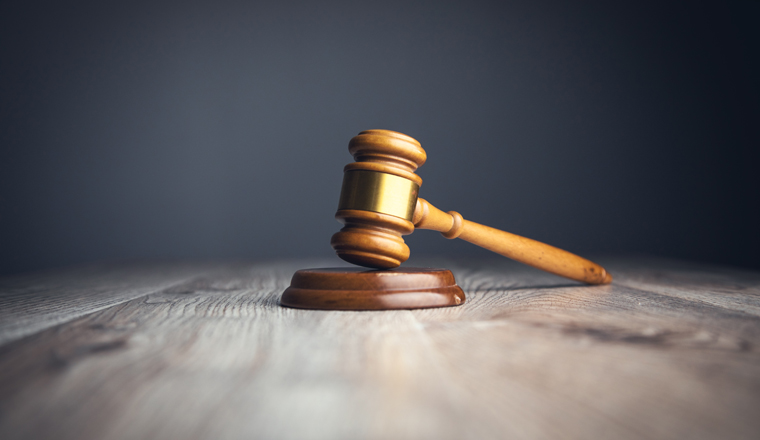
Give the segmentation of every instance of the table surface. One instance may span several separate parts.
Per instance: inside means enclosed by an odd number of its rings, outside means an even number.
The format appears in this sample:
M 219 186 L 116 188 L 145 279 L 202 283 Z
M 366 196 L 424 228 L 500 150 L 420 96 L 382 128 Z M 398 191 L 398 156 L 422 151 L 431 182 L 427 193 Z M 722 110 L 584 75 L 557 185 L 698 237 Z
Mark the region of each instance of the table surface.
M 760 273 L 653 258 L 599 258 L 616 279 L 611 286 L 584 286 L 503 259 L 435 261 L 430 264 L 451 269 L 468 296 L 465 305 L 452 308 L 374 312 L 309 311 L 279 307 L 278 300 L 295 269 L 335 265 L 335 260 L 197 264 L 172 263 L 100 265 L 0 278 L 0 439 L 220 439 L 271 438 L 315 439 L 654 438 L 661 439 L 760 438 Z

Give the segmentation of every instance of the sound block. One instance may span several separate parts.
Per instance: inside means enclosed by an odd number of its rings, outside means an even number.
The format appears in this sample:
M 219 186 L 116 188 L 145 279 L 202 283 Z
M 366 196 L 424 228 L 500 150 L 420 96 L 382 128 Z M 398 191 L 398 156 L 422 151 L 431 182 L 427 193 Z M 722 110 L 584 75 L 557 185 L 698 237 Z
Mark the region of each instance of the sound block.
M 451 271 L 443 269 L 411 268 L 400 268 L 389 270 L 369 270 L 361 268 L 325 268 L 299 270 L 292 276 L 291 285 L 283 292 L 280 305 L 297 308 L 331 310 L 381 310 L 426 308 L 455 306 L 465 303 L 465 293 L 456 283 Z

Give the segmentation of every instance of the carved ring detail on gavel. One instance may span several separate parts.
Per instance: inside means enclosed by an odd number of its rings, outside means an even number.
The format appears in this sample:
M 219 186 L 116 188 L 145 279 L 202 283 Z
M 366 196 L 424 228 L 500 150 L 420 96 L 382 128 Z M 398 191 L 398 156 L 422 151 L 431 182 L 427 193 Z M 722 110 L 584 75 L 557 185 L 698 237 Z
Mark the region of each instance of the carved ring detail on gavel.
M 551 273 L 589 284 L 606 284 L 612 282 L 612 276 L 601 266 L 571 253 L 543 243 L 463 219 L 459 213 L 452 211 L 444 213 L 417 195 L 423 180 L 413 172 L 426 161 L 426 154 L 418 141 L 401 133 L 385 130 L 367 130 L 352 138 L 349 144 L 349 151 L 357 161 L 344 167 L 344 180 L 336 218 L 345 226 L 331 238 L 331 244 L 340 258 L 357 265 L 381 269 L 395 268 L 408 259 L 410 252 L 402 237 L 418 229 L 438 230 L 447 239 L 459 238 L 517 261 Z

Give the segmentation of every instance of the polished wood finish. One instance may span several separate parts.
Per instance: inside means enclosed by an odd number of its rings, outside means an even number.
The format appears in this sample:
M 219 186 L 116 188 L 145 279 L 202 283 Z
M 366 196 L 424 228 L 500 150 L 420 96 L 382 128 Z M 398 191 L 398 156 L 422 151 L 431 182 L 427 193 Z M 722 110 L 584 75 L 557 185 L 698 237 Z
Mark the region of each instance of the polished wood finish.
M 341 259 L 365 267 L 388 269 L 397 267 L 409 258 L 410 252 L 402 237 L 418 229 L 427 229 L 439 231 L 447 238 L 460 238 L 514 260 L 557 275 L 588 284 L 607 284 L 612 282 L 612 275 L 597 264 L 566 251 L 537 241 L 466 220 L 457 212 L 444 213 L 419 197 L 411 221 L 388 213 L 354 209 L 339 209 L 335 217 L 345 225 L 331 240 L 331 244 Z M 423 181 L 413 172 L 426 161 L 426 155 L 419 142 L 408 136 L 388 130 L 367 130 L 353 138 L 349 144 L 349 150 L 357 162 L 347 165 L 344 171 L 360 170 L 392 174 L 411 180 L 419 186 Z M 362 191 L 353 189 L 352 194 L 358 194 Z
M 606 284 L 611 283 L 612 277 L 606 270 L 597 264 L 571 253 L 555 247 L 533 240 L 463 219 L 459 212 L 451 211 L 446 214 L 423 199 L 419 197 L 413 220 L 415 228 L 433 230 L 441 232 L 443 236 L 450 239 L 459 238 L 514 260 L 551 273 L 588 284 Z
M 340 258 L 353 264 L 373 268 L 387 269 L 396 268 L 410 257 L 410 249 L 403 240 L 402 235 L 407 235 L 414 231 L 414 226 L 412 222 L 387 214 L 368 211 L 352 210 L 339 210 L 335 217 L 345 225 L 341 230 L 332 236 L 331 244 Z
M 409 268 L 401 268 L 393 270 L 369 270 L 358 268 L 328 268 L 326 269 L 305 269 L 297 271 L 293 276 L 290 286 L 285 290 L 281 299 L 281 304 L 289 307 L 331 310 L 379 310 L 410 309 L 455 306 L 465 302 L 465 294 L 457 284 L 451 271 L 443 269 Z
M 384 269 L 397 267 L 409 257 L 410 251 L 401 236 L 409 234 L 415 229 L 413 223 L 407 219 L 383 213 L 368 211 L 339 209 L 334 217 L 346 226 L 332 237 L 331 244 L 340 258 L 351 263 L 366 267 Z M 386 173 L 405 178 L 415 183 L 419 187 L 423 180 L 413 172 L 426 161 L 426 154 L 417 140 L 403 134 L 387 130 L 365 130 L 350 140 L 349 151 L 357 161 L 344 167 L 344 172 L 355 171 L 369 171 Z
M 760 273 L 660 259 L 602 258 L 598 261 L 615 273 L 615 284 L 599 286 L 579 285 L 494 255 L 488 260 L 419 260 L 414 264 L 450 268 L 468 297 L 460 307 L 372 312 L 299 310 L 279 306 L 279 299 L 297 268 L 333 265 L 333 259 L 206 265 L 104 266 L 0 278 L 0 440 L 241 439 L 518 439 L 756 439 L 760 422 Z

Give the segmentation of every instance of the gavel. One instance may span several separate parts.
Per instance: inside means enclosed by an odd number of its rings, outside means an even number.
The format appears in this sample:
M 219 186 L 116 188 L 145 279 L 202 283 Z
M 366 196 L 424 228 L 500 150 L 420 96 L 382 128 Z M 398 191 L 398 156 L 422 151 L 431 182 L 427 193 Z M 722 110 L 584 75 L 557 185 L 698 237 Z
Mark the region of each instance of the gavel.
M 350 140 L 349 151 L 356 161 L 346 166 L 336 219 L 345 226 L 331 238 L 331 245 L 342 260 L 361 266 L 379 269 L 393 269 L 409 258 L 410 250 L 401 236 L 410 234 L 416 229 L 427 229 L 441 232 L 448 239 L 459 238 L 514 260 L 551 273 L 588 284 L 606 284 L 612 282 L 612 276 L 602 267 L 577 255 L 537 241 L 466 220 L 456 211 L 443 212 L 418 195 L 422 180 L 415 172 L 428 159 L 418 140 L 404 134 L 388 130 L 365 130 Z

